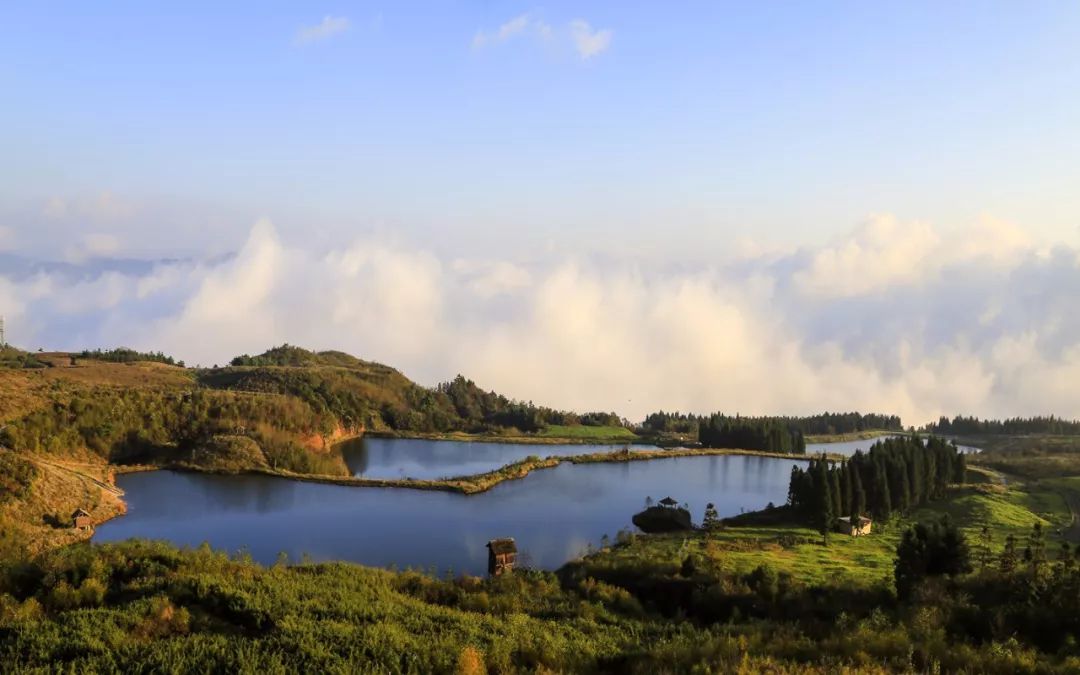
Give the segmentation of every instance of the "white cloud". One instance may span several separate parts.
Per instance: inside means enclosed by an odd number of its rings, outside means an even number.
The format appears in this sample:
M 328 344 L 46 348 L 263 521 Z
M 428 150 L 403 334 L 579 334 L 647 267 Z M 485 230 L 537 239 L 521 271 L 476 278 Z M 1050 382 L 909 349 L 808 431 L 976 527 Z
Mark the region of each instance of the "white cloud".
M 521 36 L 532 35 L 546 42 L 559 41 L 564 45 L 569 44 L 582 59 L 588 59 L 608 49 L 613 37 L 613 30 L 594 30 L 584 19 L 576 19 L 566 24 L 565 29 L 557 29 L 545 21 L 531 14 L 526 13 L 510 19 L 492 31 L 479 30 L 473 35 L 472 45 L 475 50 L 504 43 Z
M 593 29 L 588 22 L 582 19 L 576 19 L 570 22 L 570 31 L 576 51 L 582 59 L 588 59 L 608 49 L 613 39 L 613 31 L 609 29 Z
M 24 343 L 71 349 L 122 344 L 171 352 L 189 362 L 210 364 L 286 341 L 318 348 L 337 348 L 394 365 L 427 385 L 464 372 L 482 385 L 522 399 L 579 409 L 611 409 L 636 419 L 655 409 L 757 413 L 803 413 L 853 409 L 895 412 L 914 424 L 945 414 L 1022 415 L 1041 413 L 1080 417 L 1080 319 L 1073 310 L 1080 283 L 1078 250 L 1061 245 L 1046 255 L 1020 231 L 993 223 L 956 233 L 881 216 L 843 238 L 816 249 L 738 259 L 695 269 L 648 271 L 552 255 L 527 265 L 508 260 L 442 260 L 430 253 L 363 238 L 327 253 L 281 241 L 271 223 L 260 221 L 235 256 L 209 263 L 162 264 L 145 273 L 107 272 L 91 279 L 42 273 L 19 280 L 0 278 L 0 311 L 12 316 Z
M 65 259 L 70 262 L 79 263 L 92 258 L 98 258 L 112 256 L 119 252 L 121 248 L 121 242 L 118 236 L 107 233 L 87 233 L 79 238 L 77 242 L 65 247 Z
M 472 45 L 475 50 L 492 45 L 504 43 L 516 37 L 531 33 L 544 39 L 550 38 L 552 31 L 551 26 L 542 20 L 527 13 L 513 18 L 500 25 L 496 30 L 488 32 L 479 29 L 474 35 Z
M 326 14 L 320 23 L 310 26 L 302 26 L 297 32 L 294 39 L 295 44 L 302 45 L 325 40 L 329 38 L 347 31 L 351 26 L 350 20 L 345 17 L 334 17 Z
M 816 253 L 809 268 L 801 271 L 795 276 L 795 281 L 806 294 L 835 297 L 859 295 L 875 292 L 899 284 L 917 283 L 925 278 L 927 270 L 912 266 L 911 261 L 924 259 L 938 247 L 940 240 L 934 229 L 925 223 L 902 223 L 890 216 L 880 216 L 872 219 L 855 233 Z

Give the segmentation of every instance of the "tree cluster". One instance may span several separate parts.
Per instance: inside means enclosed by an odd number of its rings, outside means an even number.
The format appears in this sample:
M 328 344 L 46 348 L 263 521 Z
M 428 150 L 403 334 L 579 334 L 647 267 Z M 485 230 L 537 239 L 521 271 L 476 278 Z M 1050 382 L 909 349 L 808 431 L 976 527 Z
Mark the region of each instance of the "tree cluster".
M 825 412 L 820 414 L 802 417 L 794 416 L 779 416 L 767 418 L 778 420 L 794 430 L 798 430 L 804 435 L 827 435 L 844 434 L 872 430 L 886 430 L 897 431 L 904 430 L 900 416 L 871 413 L 867 414 L 854 412 L 842 413 Z M 675 412 L 659 412 L 648 414 L 642 425 L 647 432 L 696 433 L 700 424 L 718 415 L 698 415 Z
M 971 571 L 969 547 L 963 534 L 945 515 L 941 520 L 917 523 L 905 531 L 897 548 L 897 557 L 894 563 L 894 574 L 898 597 L 905 599 L 910 597 L 916 584 L 928 577 L 963 574 Z
M 461 420 L 465 430 L 481 431 L 496 427 L 513 427 L 526 432 L 538 431 L 549 425 L 622 426 L 622 421 L 616 413 L 594 412 L 579 414 L 535 405 L 530 402 L 515 401 L 497 393 L 485 391 L 464 376 L 459 375 L 452 380 L 436 386 L 436 392 L 447 397 Z
M 121 363 L 128 363 L 146 361 L 175 365 L 184 366 L 184 361 L 178 361 L 162 352 L 140 352 L 129 348 L 122 347 L 108 350 L 97 349 L 93 350 L 85 350 L 78 354 L 76 358 Z
M 956 416 L 951 419 L 943 416 L 935 423 L 930 424 L 927 429 L 933 433 L 948 435 L 1015 435 L 1038 434 L 1067 435 L 1080 435 L 1080 420 L 1068 420 L 1050 415 L 1026 418 L 1016 417 L 1003 420 L 982 420 L 977 417 Z
M 806 445 L 803 434 L 799 429 L 795 428 L 783 418 L 771 417 L 729 417 L 719 413 L 700 420 L 698 433 L 700 443 L 705 447 L 736 448 L 795 454 L 804 454 Z
M 830 462 L 823 457 L 811 460 L 808 468 L 793 467 L 789 487 L 788 504 L 813 520 L 825 536 L 837 517 L 846 516 L 858 517 L 870 512 L 876 520 L 886 520 L 895 512 L 903 513 L 914 507 L 943 497 L 949 483 L 963 483 L 966 466 L 965 457 L 954 444 L 933 436 L 924 441 L 917 437 L 902 437 L 886 439 L 875 443 L 866 454 L 858 450 L 850 459 L 838 463 Z

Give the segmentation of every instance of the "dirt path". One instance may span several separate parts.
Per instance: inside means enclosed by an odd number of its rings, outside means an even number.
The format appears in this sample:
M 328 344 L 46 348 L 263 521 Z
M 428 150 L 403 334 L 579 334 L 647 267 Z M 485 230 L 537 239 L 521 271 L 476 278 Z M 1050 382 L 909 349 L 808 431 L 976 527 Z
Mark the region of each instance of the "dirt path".
M 89 467 L 100 471 L 104 468 L 100 465 L 74 463 L 61 463 L 39 458 L 28 458 L 32 461 L 40 465 L 46 465 L 64 471 L 71 473 L 85 480 L 89 481 L 100 488 L 119 497 L 124 495 L 124 491 L 113 484 L 109 482 L 104 481 L 76 467 L 82 466 Z M 105 468 L 106 473 L 109 470 Z
M 1070 511 L 1071 521 L 1069 526 L 1063 530 L 1062 534 L 1069 542 L 1080 542 L 1080 495 L 1068 490 L 1062 490 L 1060 493 L 1067 505 Z
M 38 467 L 39 475 L 35 478 L 29 495 L 8 505 L 5 509 L 27 537 L 29 553 L 35 554 L 54 548 L 89 539 L 93 534 L 93 529 L 76 529 L 71 526 L 70 515 L 77 509 L 84 509 L 90 513 L 92 524 L 96 526 L 126 512 L 126 505 L 122 499 L 123 491 L 113 485 L 110 468 L 106 464 L 68 462 L 23 455 Z

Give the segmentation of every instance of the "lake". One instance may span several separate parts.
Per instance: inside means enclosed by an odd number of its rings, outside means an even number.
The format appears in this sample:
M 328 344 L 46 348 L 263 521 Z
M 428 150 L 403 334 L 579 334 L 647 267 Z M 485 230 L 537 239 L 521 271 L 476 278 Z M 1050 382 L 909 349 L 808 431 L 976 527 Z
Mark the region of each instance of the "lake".
M 428 440 L 363 437 L 339 444 L 335 447 L 342 455 L 350 472 L 357 477 L 380 479 L 437 479 L 458 477 L 486 473 L 533 455 L 543 457 L 554 455 L 562 456 L 612 452 L 627 446 L 618 444 L 594 445 L 579 445 L 571 444 L 555 445 L 484 442 L 432 441 Z M 807 444 L 806 456 L 813 456 L 822 452 L 851 456 L 859 449 L 866 453 L 875 442 L 889 436 L 884 436 L 873 439 L 830 443 Z M 630 448 L 655 450 L 657 446 L 631 443 Z M 961 451 L 978 451 L 960 445 Z
M 607 453 L 624 448 L 625 445 L 562 444 L 556 445 L 485 442 L 431 441 L 427 440 L 362 437 L 335 446 L 341 453 L 351 473 L 357 477 L 380 479 L 441 479 L 486 473 L 533 455 L 541 457 Z M 657 449 L 651 445 L 631 444 L 631 449 Z
M 229 476 L 159 471 L 119 476 L 118 485 L 127 492 L 128 514 L 99 526 L 93 540 L 98 543 L 136 537 L 167 540 L 180 545 L 196 546 L 203 542 L 232 553 L 245 547 L 257 561 L 268 565 L 283 551 L 294 561 L 306 553 L 313 560 L 347 560 L 374 566 L 413 567 L 479 574 L 486 572 L 486 542 L 496 537 L 515 537 L 524 562 L 552 570 L 624 528 L 632 528 L 631 516 L 642 509 L 647 495 L 656 500 L 668 496 L 689 504 L 695 522 L 700 522 L 706 503 L 713 501 L 722 517 L 785 502 L 791 468 L 802 460 L 732 455 L 671 458 L 621 463 L 569 464 L 534 472 L 524 479 L 502 483 L 488 492 L 475 495 L 396 488 L 353 487 L 301 482 L 256 475 Z M 543 446 L 547 454 L 562 454 L 574 446 Z M 430 448 L 431 455 L 442 455 L 442 448 Z

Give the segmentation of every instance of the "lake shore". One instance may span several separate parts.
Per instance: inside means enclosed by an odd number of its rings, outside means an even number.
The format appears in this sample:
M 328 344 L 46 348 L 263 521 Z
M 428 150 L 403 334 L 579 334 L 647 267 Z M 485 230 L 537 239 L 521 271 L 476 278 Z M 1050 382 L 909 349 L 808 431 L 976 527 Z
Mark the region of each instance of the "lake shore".
M 381 479 L 326 475 L 304 474 L 279 469 L 255 468 L 233 471 L 206 468 L 184 462 L 165 465 L 108 465 L 108 469 L 116 476 L 127 474 L 165 470 L 224 475 L 252 474 L 262 475 L 300 482 L 318 483 L 360 488 L 390 488 L 450 492 L 466 495 L 485 493 L 503 482 L 523 479 L 533 472 L 556 467 L 563 463 L 578 464 L 617 463 L 708 456 L 746 456 L 785 459 L 808 460 L 810 456 L 731 448 L 681 448 L 637 450 L 622 449 L 585 455 L 558 455 L 547 457 L 533 456 L 488 472 L 443 479 Z M 117 502 L 117 507 L 107 513 L 95 514 L 95 527 L 124 514 L 127 508 L 121 492 L 110 497 Z M 84 540 L 92 537 L 92 532 L 80 533 L 75 539 Z M 844 458 L 839 455 L 825 455 L 836 462 Z M 72 542 L 66 538 L 56 546 Z M 535 443 L 540 446 L 555 443 Z
M 474 434 L 462 432 L 419 432 L 397 431 L 369 431 L 363 435 L 378 438 L 487 443 L 501 443 L 527 445 L 603 445 L 654 444 L 650 439 L 635 435 L 619 436 L 606 435 L 552 436 L 517 434 L 511 435 L 489 434 Z
M 809 460 L 809 456 L 753 450 L 722 448 L 674 448 L 650 450 L 616 450 L 612 452 L 583 455 L 557 455 L 546 457 L 536 456 L 505 465 L 489 472 L 443 479 L 386 479 L 306 474 L 274 469 L 252 469 L 234 472 L 215 470 L 183 463 L 159 467 L 161 469 L 230 475 L 240 473 L 264 475 L 298 481 L 331 484 L 352 487 L 398 488 L 455 492 L 466 495 L 485 492 L 506 481 L 523 479 L 534 471 L 553 468 L 565 462 L 573 464 L 614 463 L 706 456 L 749 456 L 784 459 Z M 840 455 L 825 455 L 828 459 L 839 461 L 844 458 Z

